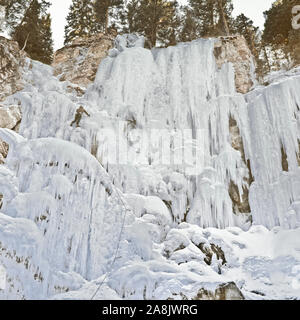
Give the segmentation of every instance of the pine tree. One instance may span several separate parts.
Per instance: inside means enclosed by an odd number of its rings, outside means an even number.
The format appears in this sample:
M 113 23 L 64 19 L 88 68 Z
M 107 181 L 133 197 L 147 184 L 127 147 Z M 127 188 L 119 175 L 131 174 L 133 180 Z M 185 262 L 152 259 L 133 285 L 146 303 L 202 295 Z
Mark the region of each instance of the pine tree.
M 271 70 L 270 60 L 268 52 L 268 46 L 262 41 L 261 41 L 258 46 L 258 50 L 257 51 L 258 53 L 256 59 L 256 73 L 258 80 L 262 83 L 264 83 L 264 76 L 270 72 Z
M 195 15 L 194 17 L 194 12 L 187 6 L 181 8 L 182 13 L 181 24 L 181 28 L 179 32 L 179 40 L 183 42 L 187 42 L 201 37 L 201 33 L 199 32 L 199 28 L 196 22 Z
M 41 56 L 39 60 L 44 63 L 46 64 L 50 64 L 52 63 L 53 55 L 53 44 L 51 28 L 51 19 L 50 14 L 48 14 L 42 18 L 40 22 L 40 31 L 42 44 L 41 49 Z
M 237 33 L 243 35 L 246 40 L 249 47 L 251 51 L 254 56 L 257 55 L 257 43 L 256 41 L 257 35 L 259 28 L 254 26 L 254 24 L 252 20 L 251 20 L 243 14 L 239 14 L 234 21 L 234 25 L 235 33 Z
M 19 46 L 26 51 L 30 58 L 49 64 L 51 63 L 53 54 L 53 45 L 51 29 L 51 19 L 49 14 L 47 14 L 47 10 L 50 5 L 47 1 L 42 0 L 40 1 L 36 0 L 32 0 L 20 22 L 15 28 L 12 34 L 13 39 L 18 42 Z
M 65 27 L 65 44 L 69 44 L 73 40 L 78 37 L 88 36 L 97 32 L 97 24 L 94 9 L 93 3 L 89 0 L 73 0 L 71 5 L 69 11 L 67 18 L 67 24 Z
M 22 19 L 24 16 L 26 11 L 29 7 L 32 1 L 33 0 L 0 0 L 0 6 L 4 7 L 5 19 L 5 23 L 8 28 L 10 32 L 10 33 L 21 23 Z
M 137 32 L 140 28 L 139 23 L 140 25 L 140 19 L 137 19 L 138 14 L 137 14 L 140 9 L 140 0 L 132 0 L 128 1 L 123 11 L 120 12 L 120 17 L 121 23 L 123 26 L 123 30 L 121 31 L 129 33 Z
M 177 1 L 161 0 L 130 0 L 127 5 L 125 13 L 123 15 L 123 24 L 125 24 L 124 32 L 136 32 L 145 36 L 148 40 L 148 47 L 154 47 L 158 44 L 165 46 L 175 44 L 177 40 L 177 29 L 179 26 L 179 19 L 177 15 Z
M 299 38 L 299 30 L 293 30 L 291 20 L 292 22 L 292 8 L 297 5 L 300 5 L 300 0 L 276 0 L 273 4 L 270 10 L 266 11 L 264 14 L 266 19 L 265 23 L 265 27 L 263 35 L 263 41 L 273 50 L 273 54 L 276 60 L 277 64 L 277 68 L 281 66 L 277 63 L 282 53 L 284 54 L 284 58 L 288 60 L 292 60 L 292 63 L 297 64 L 299 60 L 298 61 L 300 43 Z
M 228 21 L 227 22 L 228 16 L 226 10 L 226 1 L 220 0 L 217 1 L 218 5 L 219 21 L 219 26 L 220 30 L 222 30 L 225 34 L 225 35 L 229 36 L 230 34 L 229 26 Z M 233 5 L 231 8 L 233 9 Z
M 98 30 L 103 32 L 107 32 L 109 24 L 109 19 L 113 14 L 113 8 L 120 9 L 123 4 L 124 4 L 124 0 L 95 0 L 94 5 L 94 10 L 95 12 L 98 29 Z
M 290 52 L 291 56 L 293 60 L 293 66 L 300 65 L 300 31 L 298 30 L 291 30 L 289 33 L 288 40 L 289 40 L 288 44 L 288 48 Z
M 292 17 L 292 7 L 298 3 L 300 3 L 296 0 L 283 0 L 279 1 L 275 1 L 270 9 L 264 13 L 266 21 L 265 22 L 265 26 L 263 38 L 265 42 L 276 46 L 284 43 L 288 38 L 288 34 L 292 27 L 291 23 Z
M 1 6 L 1 1 L 0 4 L 0 32 L 3 32 L 5 27 L 5 19 L 6 21 L 5 14 L 5 8 L 2 4 Z
M 186 27 L 184 31 L 187 35 L 189 32 L 188 26 L 190 26 L 193 34 L 197 35 L 197 37 L 206 37 L 213 36 L 228 35 L 233 32 L 234 28 L 234 20 L 232 16 L 233 5 L 231 0 L 188 0 L 188 5 L 185 10 L 185 11 L 189 13 L 186 17 L 187 21 L 183 22 Z

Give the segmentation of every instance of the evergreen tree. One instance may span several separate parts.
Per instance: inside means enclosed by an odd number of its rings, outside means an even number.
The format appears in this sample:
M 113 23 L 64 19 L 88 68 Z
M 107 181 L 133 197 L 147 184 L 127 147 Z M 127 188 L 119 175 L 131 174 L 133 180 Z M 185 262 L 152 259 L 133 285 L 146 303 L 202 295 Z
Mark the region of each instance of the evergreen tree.
M 0 6 L 4 7 L 5 21 L 6 25 L 11 33 L 19 24 L 20 24 L 24 16 L 26 11 L 29 7 L 32 1 L 33 0 L 0 0 Z
M 208 37 L 213 36 L 228 35 L 234 31 L 234 20 L 232 16 L 233 5 L 231 0 L 188 0 L 188 5 L 184 10 L 189 14 L 185 16 L 185 20 L 183 23 L 185 27 L 183 28 L 184 34 L 188 34 L 190 32 L 198 37 Z M 181 35 L 181 39 L 185 37 L 184 35 Z
M 264 13 L 266 21 L 265 22 L 265 26 L 263 38 L 265 42 L 274 45 L 279 45 L 283 44 L 287 42 L 289 32 L 292 28 L 291 22 L 292 18 L 292 7 L 300 2 L 297 0 L 283 0 L 279 1 L 275 1 L 270 9 Z
M 5 7 L 1 5 L 1 2 L 0 4 L 0 32 L 4 32 L 3 31 L 5 27 Z
M 288 43 L 288 48 L 290 52 L 291 56 L 293 60 L 293 65 L 300 65 L 300 30 L 290 30 L 288 38 L 289 42 Z
M 71 5 L 69 11 L 67 18 L 67 24 L 65 27 L 65 44 L 69 44 L 73 40 L 78 37 L 86 36 L 97 33 L 97 26 L 93 3 L 89 0 L 73 0 Z
M 234 21 L 234 25 L 235 33 L 237 33 L 243 35 L 246 40 L 249 47 L 253 55 L 256 56 L 257 54 L 257 40 L 256 42 L 257 35 L 259 28 L 254 26 L 253 21 L 248 18 L 243 14 L 239 14 Z
M 299 63 L 299 53 L 300 47 L 299 34 L 299 30 L 294 30 L 292 27 L 292 8 L 297 5 L 300 5 L 300 0 L 276 0 L 273 4 L 270 10 L 266 11 L 264 14 L 266 19 L 265 23 L 265 27 L 263 35 L 263 41 L 272 48 L 275 59 L 277 64 L 281 53 L 285 54 L 284 55 L 285 59 L 291 60 L 295 64 Z M 276 67 L 280 67 L 279 65 Z
M 51 64 L 52 62 L 54 50 L 53 52 L 53 44 L 51 28 L 51 19 L 50 14 L 45 15 L 47 16 L 43 16 L 40 22 L 40 32 L 42 45 L 41 48 L 41 56 L 40 61 L 47 64 Z
M 229 20 L 228 11 L 229 10 L 225 10 L 229 8 L 228 3 L 228 2 L 221 0 L 217 0 L 218 5 L 219 21 L 219 29 L 223 31 L 228 37 L 230 34 L 229 25 L 227 20 Z M 233 10 L 233 6 L 231 3 L 230 9 Z
M 177 1 L 161 0 L 130 0 L 127 5 L 125 12 L 123 15 L 123 24 L 125 24 L 124 32 L 136 32 L 145 36 L 149 40 L 148 47 L 155 47 L 158 42 L 165 46 L 175 44 L 177 36 L 177 29 L 179 26 L 180 21 L 177 15 Z
M 179 40 L 183 42 L 187 42 L 201 37 L 201 34 L 199 30 L 200 29 L 196 21 L 194 13 L 188 6 L 184 6 L 186 7 L 181 8 L 182 13 L 181 24 L 181 28 L 179 32 Z
M 106 32 L 107 32 L 109 24 L 109 18 L 114 15 L 113 14 L 113 8 L 120 9 L 123 4 L 124 4 L 124 0 L 95 0 L 94 5 L 94 9 L 96 17 L 97 24 L 99 31 Z
M 270 60 L 268 52 L 268 46 L 262 41 L 261 41 L 259 46 L 258 47 L 258 54 L 256 58 L 256 74 L 258 78 L 258 79 L 262 84 L 264 81 L 264 76 L 270 72 L 271 70 Z
M 29 56 L 34 60 L 38 60 L 44 63 L 50 64 L 52 60 L 53 52 L 53 45 L 51 29 L 51 19 L 49 14 L 47 14 L 47 10 L 50 5 L 47 1 L 42 0 L 40 1 L 36 0 L 32 0 L 20 22 L 15 28 L 12 33 L 13 39 L 18 42 L 20 48 L 26 51 Z

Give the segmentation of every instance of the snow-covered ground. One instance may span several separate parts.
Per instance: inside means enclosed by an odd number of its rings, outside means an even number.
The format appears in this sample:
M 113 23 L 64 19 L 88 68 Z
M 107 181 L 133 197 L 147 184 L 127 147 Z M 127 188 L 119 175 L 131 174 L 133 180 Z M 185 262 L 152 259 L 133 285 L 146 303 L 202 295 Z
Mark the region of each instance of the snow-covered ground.
M 300 75 L 296 72 L 279 77 L 267 87 L 256 87 L 248 95 L 236 94 L 233 65 L 225 64 L 220 70 L 216 65 L 213 51 L 215 39 L 208 39 L 152 51 L 143 48 L 143 39 L 119 38 L 115 47 L 101 64 L 94 83 L 87 90 L 84 96 L 78 96 L 73 86 L 54 77 L 51 67 L 32 61 L 24 76 L 26 87 L 7 99 L 4 104 L 22 104 L 22 120 L 19 134 L 6 129 L 0 129 L 0 138 L 9 143 L 10 148 L 6 164 L 0 166 L 0 192 L 4 195 L 0 218 L 0 265 L 6 269 L 6 288 L 0 291 L 0 299 L 104 299 L 158 299 L 195 297 L 202 287 L 213 292 L 218 285 L 234 281 L 246 299 L 300 299 L 300 170 L 299 166 L 300 114 Z M 251 215 L 234 211 L 228 190 L 232 181 L 241 194 L 248 187 Z M 235 118 L 243 141 L 245 157 L 232 147 L 229 119 Z M 82 117 L 79 128 L 71 125 L 77 109 L 81 104 L 90 115 Z M 284 171 L 282 165 L 282 149 L 287 157 L 288 171 Z M 249 171 L 245 160 L 249 160 L 254 181 L 249 187 Z

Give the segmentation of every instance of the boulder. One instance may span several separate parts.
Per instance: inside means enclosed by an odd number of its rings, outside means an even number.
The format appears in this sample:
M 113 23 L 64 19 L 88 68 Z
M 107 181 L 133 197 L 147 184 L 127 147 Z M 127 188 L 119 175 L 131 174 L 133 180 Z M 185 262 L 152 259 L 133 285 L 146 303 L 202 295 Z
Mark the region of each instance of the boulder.
M 16 126 L 20 123 L 21 119 L 22 119 L 21 110 L 20 106 L 14 105 L 8 106 L 8 107 L 0 105 L 0 128 L 9 128 L 7 129 L 15 130 Z

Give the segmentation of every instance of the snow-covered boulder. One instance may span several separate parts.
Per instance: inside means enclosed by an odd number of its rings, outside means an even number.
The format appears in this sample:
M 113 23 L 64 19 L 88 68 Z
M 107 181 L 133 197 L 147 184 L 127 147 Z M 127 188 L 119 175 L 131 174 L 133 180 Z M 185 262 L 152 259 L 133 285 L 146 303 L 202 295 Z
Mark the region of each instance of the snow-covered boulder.
M 171 213 L 165 204 L 160 198 L 153 196 L 145 196 L 134 194 L 125 194 L 124 196 L 128 204 L 132 208 L 134 213 L 144 224 L 148 226 L 148 231 L 152 236 L 152 241 L 160 243 L 161 241 L 165 239 L 166 234 L 174 224 L 174 220 Z
M 0 105 L 0 128 L 5 128 L 9 129 L 14 130 L 19 123 L 20 123 L 22 118 L 20 106 L 15 105 L 5 106 Z
M 124 34 L 122 35 L 118 35 L 115 40 L 115 47 L 109 51 L 109 56 L 111 57 L 115 57 L 119 54 L 118 53 L 122 52 L 127 48 L 134 48 L 139 47 L 144 48 L 145 41 L 145 37 L 135 34 Z

